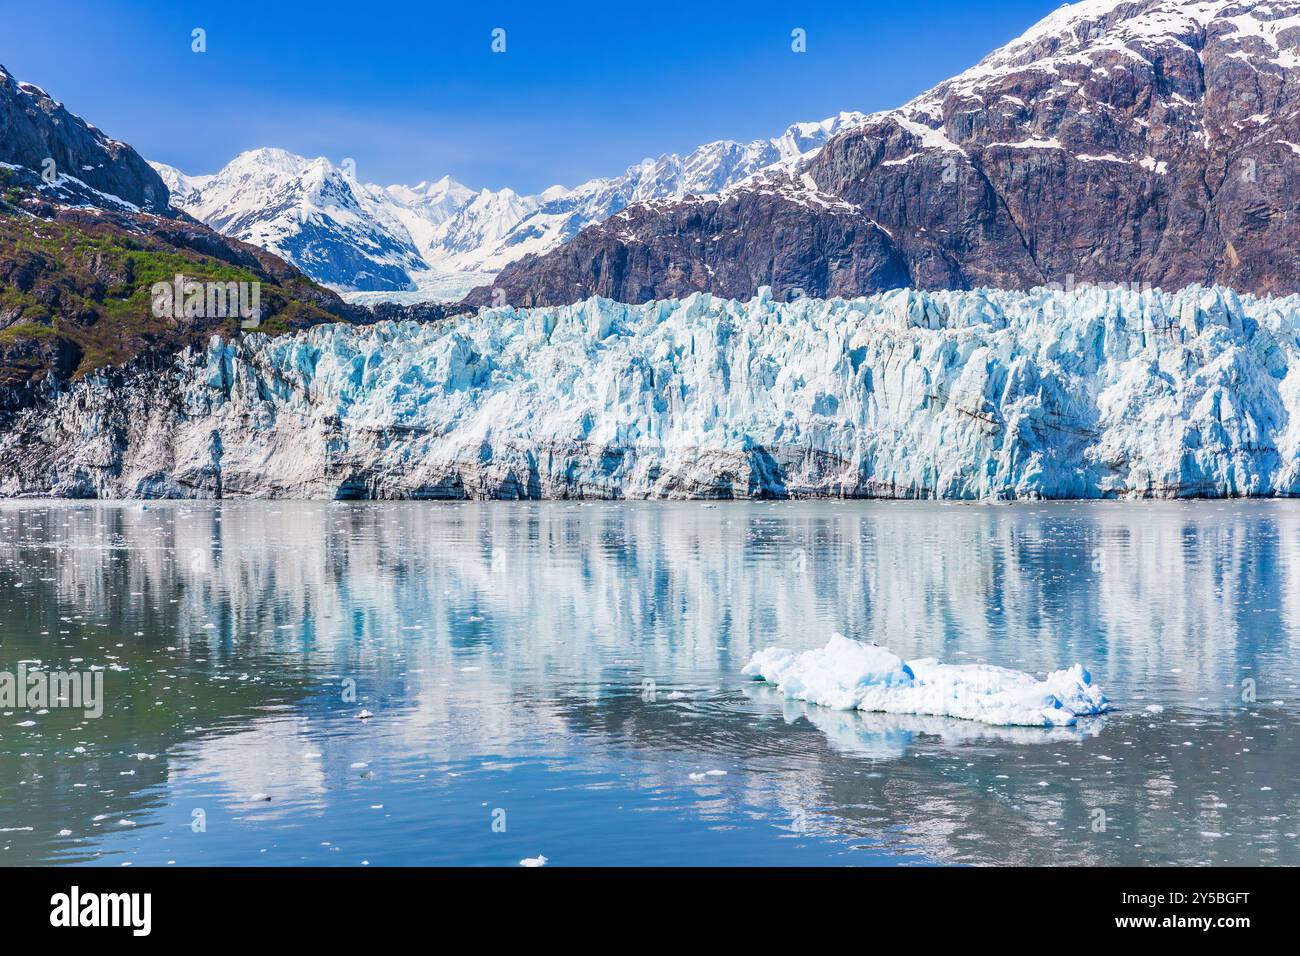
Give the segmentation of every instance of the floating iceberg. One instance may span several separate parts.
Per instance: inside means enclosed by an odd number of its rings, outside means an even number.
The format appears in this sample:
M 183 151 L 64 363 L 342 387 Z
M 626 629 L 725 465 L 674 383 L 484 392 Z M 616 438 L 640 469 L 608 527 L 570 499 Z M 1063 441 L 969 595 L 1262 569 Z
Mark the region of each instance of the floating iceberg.
M 885 648 L 856 641 L 835 633 L 824 648 L 797 653 L 784 648 L 771 647 L 754 653 L 742 673 L 774 684 L 788 697 L 835 709 L 900 714 L 955 717 L 1000 726 L 1058 727 L 1075 725 L 1078 717 L 1099 715 L 1111 709 L 1109 701 L 1092 682 L 1090 674 L 1080 664 L 1049 674 L 1043 681 L 1021 671 L 989 665 L 948 665 L 931 658 L 907 662 Z
M 294 334 L 212 341 L 161 369 L 131 374 L 96 373 L 0 429 L 0 495 L 52 494 L 70 497 L 609 498 L 875 497 L 985 499 L 1300 495 L 1300 297 L 1260 298 L 1195 287 L 1174 293 L 1084 287 L 1067 291 L 892 292 L 855 299 L 774 301 L 767 290 L 745 302 L 704 295 L 632 306 L 596 298 L 562 308 L 490 309 L 435 324 L 325 325 Z

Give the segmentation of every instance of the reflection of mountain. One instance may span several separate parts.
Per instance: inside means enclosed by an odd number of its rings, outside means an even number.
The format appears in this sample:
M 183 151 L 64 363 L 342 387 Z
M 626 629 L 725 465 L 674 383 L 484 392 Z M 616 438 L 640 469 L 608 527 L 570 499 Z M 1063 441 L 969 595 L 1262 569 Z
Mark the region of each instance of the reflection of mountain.
M 1096 506 L 758 505 L 701 510 L 687 506 L 461 506 L 229 503 L 219 506 L 153 504 L 148 512 L 118 505 L 8 506 L 0 511 L 9 576 L 20 566 L 35 589 L 83 595 L 118 634 L 138 619 L 148 635 L 176 634 L 183 647 L 221 661 L 314 653 L 303 665 L 355 666 L 361 654 L 412 645 L 486 650 L 508 632 L 505 665 L 524 675 L 558 664 L 571 679 L 597 681 L 620 647 L 660 683 L 693 683 L 700 671 L 738 671 L 753 650 L 779 640 L 812 647 L 834 630 L 876 640 L 909 658 L 936 654 L 957 663 L 984 660 L 1039 673 L 1082 658 L 1107 689 L 1118 673 L 1139 684 L 1202 687 L 1235 680 L 1237 644 L 1246 626 L 1277 635 L 1265 651 L 1285 655 L 1300 635 L 1300 582 L 1290 582 L 1300 525 L 1284 505 L 1240 506 L 1231 513 L 1195 506 Z M 133 542 L 128 561 L 114 558 L 109 542 Z M 48 537 L 63 543 L 56 566 L 43 543 Z M 34 574 L 44 565 L 58 580 L 44 585 Z M 555 642 L 556 635 L 589 635 L 593 641 Z M 1170 655 L 1184 661 L 1178 674 L 1167 673 Z
M 1296 797 L 1291 770 L 1299 727 L 1292 709 L 1242 710 L 1240 677 L 1256 676 L 1261 701 L 1296 697 L 1294 656 L 1300 636 L 1300 513 L 1284 504 L 988 507 L 895 504 L 733 505 L 707 509 L 675 505 L 161 504 L 149 506 L 11 503 L 0 507 L 0 654 L 0 668 L 31 657 L 52 665 L 121 663 L 105 718 L 76 731 L 56 712 L 22 733 L 0 722 L 0 827 L 47 824 L 35 834 L 5 834 L 14 847 L 45 848 L 61 826 L 90 836 L 89 817 L 106 813 L 114 821 L 168 801 L 168 788 L 209 789 L 218 804 L 268 792 L 271 806 L 237 811 L 281 820 L 328 812 L 359 762 L 510 760 L 543 757 L 632 775 L 633 786 L 661 791 L 690 813 L 761 812 L 805 831 L 916 848 L 938 860 L 1090 863 L 1152 858 L 1195 861 L 1248 851 L 1266 862 L 1298 862 L 1285 815 L 1252 813 L 1263 785 L 1273 786 L 1279 807 Z M 1083 659 L 1122 708 L 1096 735 L 1017 736 L 951 721 L 874 720 L 793 705 L 739 678 L 750 652 L 770 642 L 818 646 L 832 629 L 877 640 L 906 655 L 989 661 L 1038 672 Z M 1110 807 L 1113 827 L 1106 843 L 1083 838 L 1094 808 Z M 1185 837 L 1203 830 L 1237 834 L 1231 847 L 1207 851 Z M 688 771 L 728 768 L 728 777 L 692 785 Z M 358 704 L 340 702 L 339 680 L 356 677 Z M 362 704 L 378 714 L 364 731 L 352 713 Z M 72 737 L 89 740 L 88 754 L 67 754 Z M 655 681 L 655 700 L 641 700 L 643 680 Z
M 267 715 L 252 718 L 236 732 L 207 735 L 175 765 L 171 772 L 174 777 L 193 774 L 216 783 L 232 801 L 252 805 L 248 811 L 281 816 L 307 808 L 319 809 L 323 805 L 327 780 L 320 743 L 313 736 L 314 729 L 308 720 L 291 716 Z

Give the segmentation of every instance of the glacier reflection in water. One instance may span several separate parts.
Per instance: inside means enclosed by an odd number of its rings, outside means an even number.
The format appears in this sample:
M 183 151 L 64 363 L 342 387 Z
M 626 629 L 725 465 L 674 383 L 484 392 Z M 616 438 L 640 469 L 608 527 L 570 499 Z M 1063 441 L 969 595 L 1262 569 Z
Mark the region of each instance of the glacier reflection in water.
M 1300 503 L 1268 502 L 1031 504 L 853 503 L 152 503 L 8 502 L 0 505 L 0 671 L 32 660 L 49 669 L 105 668 L 105 716 L 93 721 L 65 709 L 0 711 L 0 863 L 505 864 L 543 852 L 553 863 L 1299 863 L 1296 771 L 1300 763 Z M 812 648 L 834 631 L 881 642 L 903 656 L 1002 664 L 1038 674 L 1081 660 L 1121 710 L 1075 729 L 994 728 L 953 720 L 841 713 L 790 702 L 739 675 L 753 650 L 771 644 Z

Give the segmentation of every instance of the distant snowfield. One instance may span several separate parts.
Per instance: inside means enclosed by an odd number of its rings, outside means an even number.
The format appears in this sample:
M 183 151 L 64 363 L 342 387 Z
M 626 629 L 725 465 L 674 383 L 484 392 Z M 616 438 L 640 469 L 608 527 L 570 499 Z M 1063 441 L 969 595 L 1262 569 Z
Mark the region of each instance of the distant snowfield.
M 369 306 L 384 302 L 391 302 L 404 305 L 428 302 L 458 302 L 474 288 L 491 283 L 497 273 L 466 271 L 449 273 L 433 272 L 420 272 L 415 275 L 417 289 L 404 291 L 356 291 L 340 290 L 339 294 L 344 300 L 354 304 Z
M 1085 287 L 1069 291 L 894 292 L 849 300 L 774 301 L 766 291 L 746 302 L 703 295 L 633 306 L 597 299 L 559 308 L 491 309 L 434 324 L 329 325 L 278 338 L 257 334 L 178 357 L 171 371 L 110 388 L 98 377 L 76 384 L 26 430 L 16 426 L 0 442 L 0 460 L 15 462 L 13 472 L 0 479 L 0 494 L 45 493 L 114 497 L 631 498 L 857 497 L 999 499 L 1300 495 L 1300 297 L 1258 299 L 1217 288 L 1170 293 Z M 104 440 L 112 424 L 122 440 Z
M 1097 716 L 1111 709 L 1110 702 L 1092 682 L 1090 674 L 1079 664 L 1049 674 L 1042 681 L 1022 671 L 984 664 L 949 665 L 930 658 L 907 662 L 887 649 L 834 634 L 825 647 L 798 653 L 775 647 L 755 652 L 742 673 L 776 685 L 787 697 L 839 710 L 961 718 L 998 726 L 1059 727 L 1075 725 L 1079 717 Z

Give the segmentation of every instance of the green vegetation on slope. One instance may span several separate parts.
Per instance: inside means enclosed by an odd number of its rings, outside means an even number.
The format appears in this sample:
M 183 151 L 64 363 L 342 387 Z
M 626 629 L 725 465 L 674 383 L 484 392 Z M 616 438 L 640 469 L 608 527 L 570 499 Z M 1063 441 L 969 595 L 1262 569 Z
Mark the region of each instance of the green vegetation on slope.
M 177 275 L 201 282 L 260 283 L 261 322 L 257 331 L 274 335 L 320 323 L 349 319 L 352 313 L 342 301 L 268 253 L 223 238 L 195 222 L 52 207 L 29 194 L 0 182 L 0 390 L 34 385 L 52 373 L 68 381 L 97 369 L 124 364 L 141 355 L 173 352 L 217 334 L 232 337 L 240 334 L 240 318 L 155 317 L 150 289 L 157 282 L 172 283 Z

